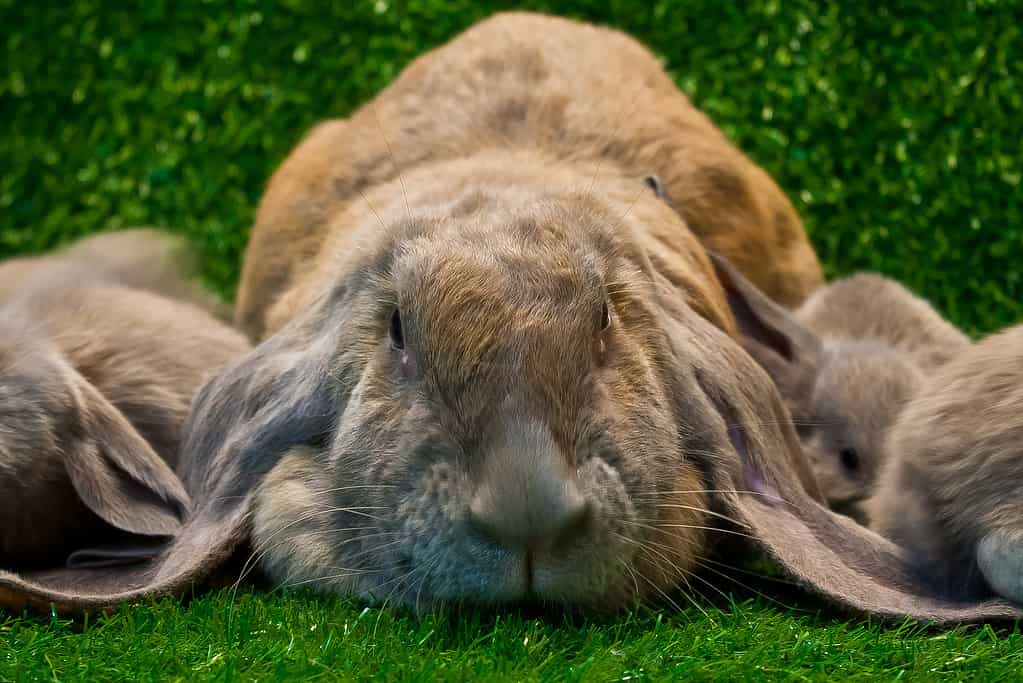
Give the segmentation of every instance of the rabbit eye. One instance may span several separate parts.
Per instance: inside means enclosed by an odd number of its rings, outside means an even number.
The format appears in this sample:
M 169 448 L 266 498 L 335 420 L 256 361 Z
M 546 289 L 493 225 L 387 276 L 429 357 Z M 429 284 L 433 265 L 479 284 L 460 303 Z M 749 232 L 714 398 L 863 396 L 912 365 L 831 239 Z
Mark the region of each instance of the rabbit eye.
M 401 350 L 405 348 L 405 343 L 403 333 L 402 323 L 399 310 L 395 309 L 390 320 L 389 331 L 390 340 L 392 345 L 395 349 Z
M 611 326 L 611 321 L 610 312 L 608 304 L 605 299 L 605 301 L 602 306 L 601 319 L 601 331 L 605 331 Z
M 842 464 L 848 471 L 856 471 L 860 465 L 859 456 L 857 450 L 853 448 L 844 448 L 838 453 Z

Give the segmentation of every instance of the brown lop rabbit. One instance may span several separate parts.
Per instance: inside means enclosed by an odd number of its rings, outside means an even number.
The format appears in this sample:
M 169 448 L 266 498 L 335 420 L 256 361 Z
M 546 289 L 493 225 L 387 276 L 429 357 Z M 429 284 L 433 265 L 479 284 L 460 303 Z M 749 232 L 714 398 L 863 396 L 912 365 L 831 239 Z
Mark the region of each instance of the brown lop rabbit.
M 189 506 L 189 497 L 174 472 L 182 430 L 195 390 L 226 362 L 249 347 L 244 337 L 213 316 L 227 314 L 226 308 L 191 279 L 185 241 L 155 230 L 137 229 L 102 233 L 45 256 L 14 259 L 0 264 L 0 568 L 54 566 L 76 551 L 130 534 L 139 536 L 139 552 L 145 552 L 146 539 L 173 536 Z M 130 559 L 131 552 L 121 548 L 120 559 Z
M 744 348 L 769 372 L 786 403 L 825 497 L 832 508 L 865 523 L 863 501 L 870 495 L 887 455 L 885 439 L 900 410 L 910 401 L 929 374 L 970 347 L 970 339 L 938 314 L 934 307 L 894 280 L 872 273 L 861 273 L 836 280 L 821 288 L 793 312 L 770 300 L 724 259 L 714 256 L 715 264 L 731 300 Z
M 1017 326 L 981 340 L 931 375 L 913 400 L 905 407 L 892 429 L 888 445 L 892 456 L 880 475 L 877 490 L 867 506 L 871 527 L 906 549 L 915 564 L 935 589 L 960 599 L 983 593 L 983 583 L 1004 597 L 1023 603 L 1023 326 Z
M 738 451 L 753 462 L 790 460 L 810 496 L 819 494 L 770 380 L 732 339 L 734 323 L 701 241 L 728 255 L 772 296 L 797 304 L 821 281 L 819 265 L 790 204 L 775 184 L 679 93 L 650 52 L 620 32 L 555 18 L 513 12 L 492 17 L 412 63 L 398 79 L 348 120 L 321 123 L 293 153 L 269 183 L 246 254 L 237 315 L 242 328 L 262 343 L 203 389 L 196 400 L 183 456 L 230 464 L 214 485 L 198 476 L 188 490 L 208 501 L 201 518 L 224 518 L 252 506 L 252 538 L 261 564 L 278 583 L 421 606 L 447 601 L 496 603 L 524 599 L 615 607 L 675 588 L 727 537 L 714 526 L 727 516 L 718 505 Z M 768 474 L 752 476 L 753 495 L 769 497 Z

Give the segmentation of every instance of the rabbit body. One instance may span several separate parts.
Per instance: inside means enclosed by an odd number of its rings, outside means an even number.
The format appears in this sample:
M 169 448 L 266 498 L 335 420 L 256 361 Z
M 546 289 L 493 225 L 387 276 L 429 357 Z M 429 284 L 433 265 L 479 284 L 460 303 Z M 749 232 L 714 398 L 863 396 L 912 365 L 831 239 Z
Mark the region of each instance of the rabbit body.
M 58 561 L 83 544 L 105 540 L 122 532 L 156 535 L 171 535 L 189 506 L 188 496 L 174 472 L 182 430 L 194 392 L 225 362 L 249 347 L 243 336 L 216 318 L 208 308 L 223 312 L 214 298 L 193 284 L 182 260 L 183 243 L 155 230 L 130 230 L 97 235 L 45 256 L 14 259 L 0 265 L 0 557 L 1 566 L 41 565 Z
M 779 188 L 683 96 L 649 51 L 620 32 L 539 14 L 511 13 L 493 16 L 412 63 L 396 81 L 349 118 L 317 125 L 275 174 L 261 203 L 245 257 L 237 321 L 259 345 L 203 387 L 192 411 L 183 455 L 233 464 L 216 483 L 201 473 L 185 484 L 208 500 L 252 500 L 252 539 L 265 571 L 281 586 L 295 585 L 413 606 L 459 601 L 483 603 L 535 600 L 612 607 L 667 593 L 724 543 L 713 524 L 728 517 L 711 502 L 737 452 L 788 458 L 811 496 L 817 487 L 797 452 L 771 382 L 733 340 L 734 322 L 703 246 L 714 243 L 780 298 L 800 302 L 820 281 L 820 268 L 794 210 Z M 777 416 L 768 427 L 754 414 Z
M 968 596 L 988 585 L 1003 596 L 1023 603 L 1023 360 L 1023 326 L 1016 326 L 983 339 L 931 374 L 911 402 L 902 410 L 890 432 L 887 445 L 891 455 L 880 476 L 876 492 L 866 504 L 871 527 L 904 548 L 923 575 L 929 577 L 937 589 L 956 596 Z

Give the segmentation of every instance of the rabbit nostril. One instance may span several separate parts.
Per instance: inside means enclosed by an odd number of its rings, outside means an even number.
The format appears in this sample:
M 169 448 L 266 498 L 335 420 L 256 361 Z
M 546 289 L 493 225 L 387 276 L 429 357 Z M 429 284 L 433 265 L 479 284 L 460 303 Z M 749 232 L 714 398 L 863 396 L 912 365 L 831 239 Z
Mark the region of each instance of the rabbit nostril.
M 576 508 L 567 512 L 562 521 L 562 527 L 553 542 L 554 548 L 562 548 L 569 545 L 575 540 L 584 536 L 588 530 L 593 516 L 591 503 L 580 498 L 580 505 Z
M 840 459 L 843 465 L 847 470 L 854 471 L 858 469 L 860 460 L 857 450 L 851 447 L 842 449 L 839 454 Z

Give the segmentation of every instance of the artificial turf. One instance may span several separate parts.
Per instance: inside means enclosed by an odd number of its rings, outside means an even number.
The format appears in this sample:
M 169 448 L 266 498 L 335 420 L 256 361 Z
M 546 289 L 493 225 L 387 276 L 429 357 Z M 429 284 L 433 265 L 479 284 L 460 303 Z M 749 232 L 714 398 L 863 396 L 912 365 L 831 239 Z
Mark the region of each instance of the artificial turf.
M 799 209 L 830 276 L 870 268 L 897 277 L 974 335 L 1023 319 L 1023 192 L 1023 7 L 1019 2 L 975 1 L 877 3 L 752 0 L 746 2 L 637 0 L 520 3 L 423 0 L 345 3 L 172 1 L 35 3 L 0 0 L 4 66 L 0 83 L 0 256 L 37 251 L 97 229 L 136 224 L 162 225 L 188 234 L 201 250 L 210 284 L 231 296 L 252 212 L 269 174 L 312 122 L 345 114 L 388 82 L 409 60 L 498 8 L 531 8 L 585 18 L 627 29 L 660 54 L 677 82 L 739 145 L 776 177 Z M 781 593 L 762 583 L 757 592 L 723 580 L 712 590 L 692 604 L 602 618 L 548 614 L 447 612 L 416 619 L 330 598 L 218 592 L 190 602 L 131 607 L 85 624 L 0 614 L 0 680 L 363 678 L 374 673 L 390 678 L 629 679 L 670 677 L 738 679 L 879 677 L 1016 679 L 1023 662 L 1023 638 L 1012 628 L 937 631 L 846 617 L 789 594 L 803 612 L 770 601 Z

